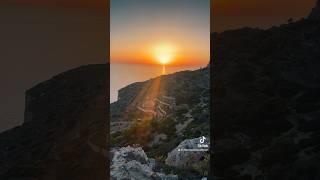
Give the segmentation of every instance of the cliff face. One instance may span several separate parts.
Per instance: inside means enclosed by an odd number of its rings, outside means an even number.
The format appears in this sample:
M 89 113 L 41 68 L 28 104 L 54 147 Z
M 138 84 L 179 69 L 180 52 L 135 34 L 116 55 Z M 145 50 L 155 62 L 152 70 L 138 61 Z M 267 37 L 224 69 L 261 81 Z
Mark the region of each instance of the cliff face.
M 214 165 L 214 175 L 223 179 L 286 180 L 293 179 L 297 180 L 314 179 L 320 179 L 320 153 L 319 149 L 320 135 L 320 70 L 320 23 L 315 20 L 319 7 L 319 3 L 309 18 L 264 30 L 246 28 L 212 35 L 214 45 L 212 50 L 215 61 L 213 69 L 214 85 L 214 102 L 213 106 L 215 146 Z
M 106 65 L 88 65 L 63 73 L 48 80 L 27 91 L 26 96 L 26 102 L 25 121 L 23 125 L 0 134 L 0 179 L 93 179 L 107 179 L 107 161 L 106 133 L 107 125 L 107 96 Z

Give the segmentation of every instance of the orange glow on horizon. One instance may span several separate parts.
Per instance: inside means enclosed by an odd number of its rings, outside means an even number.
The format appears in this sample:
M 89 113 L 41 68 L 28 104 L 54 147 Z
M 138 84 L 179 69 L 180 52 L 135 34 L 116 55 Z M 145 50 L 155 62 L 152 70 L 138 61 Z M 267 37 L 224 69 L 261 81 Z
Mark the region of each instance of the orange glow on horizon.
M 204 66 L 208 64 L 210 59 L 210 38 L 209 29 L 207 34 L 204 33 L 197 36 L 195 36 L 191 30 L 187 31 L 180 28 L 173 25 L 169 25 L 157 24 L 159 25 L 150 29 L 141 27 L 141 31 L 130 32 L 129 34 L 117 34 L 111 32 L 110 53 L 111 63 L 132 64 L 161 65 L 165 64 L 167 66 Z M 168 27 L 175 30 L 166 33 Z
M 156 65 L 177 66 L 199 66 L 207 65 L 209 61 L 209 52 L 205 53 L 206 49 L 204 50 L 198 47 L 194 47 L 191 43 L 187 43 L 157 42 L 145 42 L 147 43 L 136 44 L 136 47 L 129 47 L 125 48 L 126 52 L 121 50 L 116 47 L 112 48 L 114 49 L 111 54 L 111 63 L 136 64 Z

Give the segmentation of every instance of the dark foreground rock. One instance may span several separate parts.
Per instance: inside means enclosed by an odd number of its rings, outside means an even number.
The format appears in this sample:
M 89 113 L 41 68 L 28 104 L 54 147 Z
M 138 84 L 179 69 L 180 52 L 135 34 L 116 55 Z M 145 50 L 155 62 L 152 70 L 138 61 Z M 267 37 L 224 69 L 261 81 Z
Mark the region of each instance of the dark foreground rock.
M 73 179 L 82 180 L 95 180 L 107 179 L 107 149 L 106 145 L 107 113 L 107 96 L 106 65 L 88 65 L 63 73 L 48 80 L 27 91 L 26 96 L 26 104 L 25 121 L 23 125 L 0 134 L 0 180 L 40 180 L 45 179 L 56 180 L 69 180 Z
M 214 107 L 213 111 L 215 135 L 214 148 L 214 174 L 221 179 L 231 180 L 263 180 L 294 180 L 320 179 L 320 74 L 320 23 L 318 18 L 319 12 L 319 2 L 309 18 L 265 30 L 246 28 L 213 35 L 213 42 L 214 64 L 213 68 L 214 84 Z

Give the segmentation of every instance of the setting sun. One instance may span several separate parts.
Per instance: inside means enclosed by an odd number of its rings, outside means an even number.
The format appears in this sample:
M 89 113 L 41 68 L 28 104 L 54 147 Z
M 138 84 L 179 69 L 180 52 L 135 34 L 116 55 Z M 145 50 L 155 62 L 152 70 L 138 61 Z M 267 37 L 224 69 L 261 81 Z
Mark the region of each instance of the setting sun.
M 171 57 L 169 55 L 165 54 L 160 54 L 162 55 L 159 55 L 158 59 L 160 63 L 160 64 L 164 65 L 168 64 L 171 60 Z
M 154 47 L 153 48 L 153 54 L 157 62 L 162 65 L 166 65 L 172 62 L 175 56 L 177 49 L 174 45 L 170 44 L 159 44 Z
M 209 19 L 210 15 L 209 0 L 198 1 L 190 0 L 186 0 L 182 3 L 178 0 L 165 0 L 161 1 L 155 0 L 144 0 L 137 6 L 137 2 L 130 0 L 113 0 L 111 11 L 112 16 L 110 23 L 110 62 L 114 64 L 130 64 L 139 65 L 166 66 L 167 70 L 178 67 L 203 67 L 207 65 L 210 59 L 210 26 Z M 151 7 L 158 7 L 149 12 L 145 12 Z M 183 11 L 177 11 L 178 7 Z

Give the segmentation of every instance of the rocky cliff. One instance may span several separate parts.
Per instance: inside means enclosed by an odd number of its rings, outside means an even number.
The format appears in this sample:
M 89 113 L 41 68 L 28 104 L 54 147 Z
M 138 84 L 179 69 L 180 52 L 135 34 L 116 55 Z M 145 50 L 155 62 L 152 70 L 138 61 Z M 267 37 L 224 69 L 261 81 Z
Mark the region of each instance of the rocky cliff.
M 68 71 L 58 75 L 47 81 L 40 84 L 26 92 L 26 102 L 25 121 L 23 125 L 0 134 L 0 179 L 7 180 L 28 179 L 32 180 L 51 179 L 63 179 L 67 180 L 74 179 L 107 179 L 107 149 L 106 145 L 107 113 L 107 76 L 106 65 L 88 65 Z
M 215 147 L 214 160 L 214 173 L 217 178 L 238 180 L 242 179 L 255 180 L 286 180 L 293 179 L 297 180 L 314 179 L 320 179 L 320 153 L 319 149 L 320 135 L 320 45 L 320 24 L 317 18 L 319 14 L 319 3 L 309 17 L 301 20 L 265 30 L 246 28 L 212 35 L 214 64 L 213 69 L 214 104 L 213 104 Z

